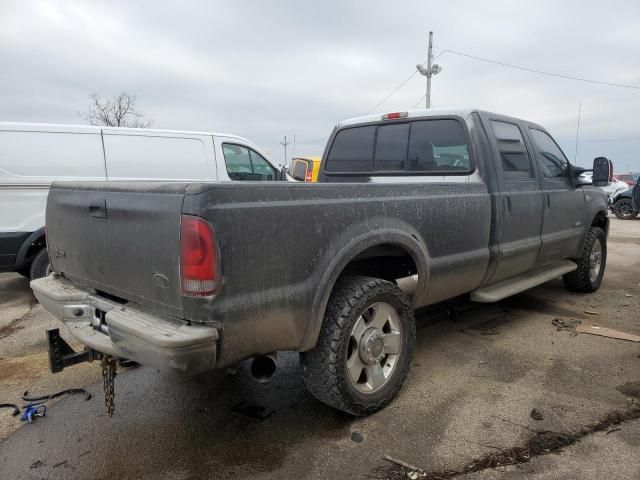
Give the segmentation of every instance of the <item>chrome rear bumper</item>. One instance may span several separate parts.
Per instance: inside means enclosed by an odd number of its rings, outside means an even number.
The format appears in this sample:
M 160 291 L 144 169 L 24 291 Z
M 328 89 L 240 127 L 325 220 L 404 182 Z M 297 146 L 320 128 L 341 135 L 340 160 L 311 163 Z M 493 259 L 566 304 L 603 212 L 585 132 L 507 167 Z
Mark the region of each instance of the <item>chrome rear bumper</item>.
M 141 307 L 118 303 L 76 286 L 67 280 L 52 274 L 48 277 L 32 281 L 31 286 L 36 297 L 46 310 L 67 325 L 72 335 L 84 345 L 99 352 L 130 360 L 162 370 L 192 374 L 215 368 L 217 343 L 219 337 L 217 329 L 207 326 L 191 325 L 184 321 L 157 314 Z

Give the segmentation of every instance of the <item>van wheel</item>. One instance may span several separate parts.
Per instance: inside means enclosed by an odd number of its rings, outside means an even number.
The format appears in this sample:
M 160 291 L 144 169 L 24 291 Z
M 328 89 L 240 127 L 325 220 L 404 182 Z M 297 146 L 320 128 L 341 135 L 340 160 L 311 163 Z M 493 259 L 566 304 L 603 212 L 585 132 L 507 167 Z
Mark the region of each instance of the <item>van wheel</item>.
M 51 273 L 52 269 L 49 259 L 47 249 L 43 248 L 36 254 L 32 261 L 30 269 L 30 278 L 33 280 L 47 276 Z
M 16 272 L 22 276 L 26 278 L 30 278 L 30 276 L 31 264 L 30 263 L 26 265 L 17 270 Z
M 606 234 L 602 228 L 591 226 L 584 243 L 582 255 L 577 261 L 578 269 L 563 276 L 563 281 L 566 288 L 573 291 L 588 293 L 594 292 L 600 287 L 606 266 L 607 253 Z
M 619 200 L 615 202 L 613 207 L 613 211 L 617 218 L 625 220 L 634 218 L 638 215 L 639 211 L 634 211 L 633 208 L 631 199 L 625 198 Z
M 329 300 L 317 344 L 314 349 L 301 354 L 305 383 L 310 392 L 318 399 L 329 406 L 357 416 L 369 415 L 383 408 L 394 398 L 406 379 L 415 343 L 415 323 L 412 309 L 406 294 L 393 283 L 381 279 L 357 276 L 350 276 L 338 280 Z

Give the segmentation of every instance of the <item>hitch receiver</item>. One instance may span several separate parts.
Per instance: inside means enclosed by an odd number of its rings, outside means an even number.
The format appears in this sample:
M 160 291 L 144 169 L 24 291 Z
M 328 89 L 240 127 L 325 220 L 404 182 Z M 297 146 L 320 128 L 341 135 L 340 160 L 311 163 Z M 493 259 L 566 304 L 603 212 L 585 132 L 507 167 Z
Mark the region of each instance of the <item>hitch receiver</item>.
M 71 346 L 60 336 L 59 329 L 47 329 L 48 352 L 49 358 L 49 366 L 52 373 L 56 373 L 60 372 L 65 368 L 83 362 L 90 362 L 100 357 L 99 353 L 87 347 L 82 352 L 75 352 Z

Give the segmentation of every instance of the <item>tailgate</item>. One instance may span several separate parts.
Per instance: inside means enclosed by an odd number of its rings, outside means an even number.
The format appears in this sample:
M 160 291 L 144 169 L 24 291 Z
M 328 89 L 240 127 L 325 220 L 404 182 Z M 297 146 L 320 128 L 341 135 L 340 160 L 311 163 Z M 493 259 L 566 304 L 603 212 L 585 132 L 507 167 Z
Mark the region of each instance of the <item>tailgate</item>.
M 173 315 L 180 315 L 182 311 L 180 288 L 180 221 L 186 183 L 163 184 L 157 183 L 107 182 L 74 183 L 55 183 L 49 193 L 46 216 L 48 250 L 54 270 L 77 283 L 148 307 L 154 310 Z

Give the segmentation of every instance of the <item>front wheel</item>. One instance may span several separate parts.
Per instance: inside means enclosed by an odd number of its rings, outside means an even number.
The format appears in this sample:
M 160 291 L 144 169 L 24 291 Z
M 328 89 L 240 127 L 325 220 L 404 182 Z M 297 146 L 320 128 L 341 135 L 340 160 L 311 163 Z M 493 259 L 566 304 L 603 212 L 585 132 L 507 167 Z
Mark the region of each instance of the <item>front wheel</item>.
M 606 266 L 607 254 L 606 234 L 604 230 L 598 227 L 591 226 L 585 240 L 581 257 L 577 261 L 578 269 L 563 276 L 563 280 L 566 288 L 573 291 L 588 293 L 594 292 L 600 287 Z
M 351 414 L 361 416 L 372 414 L 387 405 L 395 396 L 403 384 L 409 369 L 415 342 L 415 325 L 412 308 L 406 295 L 393 283 L 381 279 L 357 276 L 340 278 L 329 299 L 317 344 L 313 350 L 301 354 L 305 384 L 313 395 L 327 405 Z
M 625 220 L 632 219 L 636 217 L 639 212 L 633 210 L 632 202 L 630 198 L 624 198 L 615 202 L 613 206 L 613 211 L 617 218 Z

